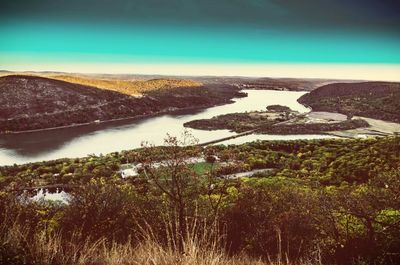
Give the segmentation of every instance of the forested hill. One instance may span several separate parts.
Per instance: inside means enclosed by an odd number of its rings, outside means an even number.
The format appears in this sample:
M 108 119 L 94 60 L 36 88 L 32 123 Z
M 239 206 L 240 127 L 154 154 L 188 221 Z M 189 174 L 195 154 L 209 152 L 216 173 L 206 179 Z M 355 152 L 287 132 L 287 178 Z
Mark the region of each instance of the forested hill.
M 355 115 L 396 122 L 400 122 L 400 83 L 382 82 L 363 82 L 361 83 L 339 83 L 331 84 L 320 87 L 301 97 L 298 101 L 303 104 L 309 105 L 315 111 L 339 112 L 351 116 Z
M 164 90 L 157 90 L 148 92 L 142 97 L 133 97 L 122 93 L 64 81 L 35 76 L 13 75 L 0 77 L 0 132 L 32 130 L 94 122 L 98 120 L 102 121 L 121 118 L 133 117 L 188 107 L 206 107 L 229 102 L 234 96 L 240 96 L 239 89 L 225 86 L 207 86 L 180 88 L 171 88 Z

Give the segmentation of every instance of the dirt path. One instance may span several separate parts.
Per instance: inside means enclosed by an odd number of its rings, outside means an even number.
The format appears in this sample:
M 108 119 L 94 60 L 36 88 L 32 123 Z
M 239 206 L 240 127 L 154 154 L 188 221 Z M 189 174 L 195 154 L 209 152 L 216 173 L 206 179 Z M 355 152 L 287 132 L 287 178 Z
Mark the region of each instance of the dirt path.
M 221 176 L 222 178 L 227 179 L 236 179 L 244 177 L 250 177 L 258 173 L 264 173 L 269 172 L 275 170 L 272 168 L 268 168 L 266 169 L 256 169 L 251 171 L 235 173 L 233 174 L 225 175 Z

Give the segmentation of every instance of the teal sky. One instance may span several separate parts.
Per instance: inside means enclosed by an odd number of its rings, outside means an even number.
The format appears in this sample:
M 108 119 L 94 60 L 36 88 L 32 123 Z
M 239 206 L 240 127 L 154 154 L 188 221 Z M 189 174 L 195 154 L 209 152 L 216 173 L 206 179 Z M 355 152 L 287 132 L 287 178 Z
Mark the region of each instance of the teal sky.
M 383 1 L 378 4 L 374 1 L 324 1 L 305 0 L 301 5 L 293 1 L 266 0 L 236 1 L 184 1 L 172 0 L 168 2 L 152 0 L 145 1 L 101 0 L 97 1 L 87 0 L 78 1 L 46 0 L 28 1 L 17 0 L 6 3 L 0 14 L 0 69 L 4 69 L 16 62 L 28 65 L 43 62 L 138 63 L 315 63 L 361 63 L 400 64 L 400 37 L 398 12 L 399 8 L 395 1 Z

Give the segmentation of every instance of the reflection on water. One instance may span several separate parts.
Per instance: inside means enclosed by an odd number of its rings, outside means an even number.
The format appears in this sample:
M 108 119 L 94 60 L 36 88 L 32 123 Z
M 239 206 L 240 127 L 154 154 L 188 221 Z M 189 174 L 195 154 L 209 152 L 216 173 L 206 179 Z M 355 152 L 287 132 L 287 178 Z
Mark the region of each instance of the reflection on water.
M 158 145 L 162 144 L 167 133 L 178 136 L 184 131 L 183 123 L 195 119 L 202 119 L 228 113 L 263 110 L 269 105 L 278 104 L 287 106 L 294 110 L 301 112 L 308 112 L 307 108 L 297 102 L 298 98 L 307 92 L 274 91 L 270 90 L 244 90 L 249 97 L 235 99 L 234 103 L 210 108 L 195 112 L 182 111 L 171 114 L 157 116 L 139 120 L 135 119 L 108 123 L 56 130 L 12 135 L 0 135 L 0 164 L 5 165 L 10 164 L 53 159 L 65 157 L 81 157 L 92 153 L 97 154 L 130 149 L 140 147 L 143 140 Z M 190 130 L 200 143 L 236 134 L 227 130 L 206 131 L 197 130 Z M 265 136 L 252 135 L 242 139 L 252 140 L 264 138 Z M 269 135 L 268 139 L 285 139 L 288 137 L 280 135 L 275 136 Z M 304 136 L 296 136 L 291 135 L 291 139 L 300 138 L 304 140 Z M 323 136 L 305 136 L 306 138 L 325 137 Z

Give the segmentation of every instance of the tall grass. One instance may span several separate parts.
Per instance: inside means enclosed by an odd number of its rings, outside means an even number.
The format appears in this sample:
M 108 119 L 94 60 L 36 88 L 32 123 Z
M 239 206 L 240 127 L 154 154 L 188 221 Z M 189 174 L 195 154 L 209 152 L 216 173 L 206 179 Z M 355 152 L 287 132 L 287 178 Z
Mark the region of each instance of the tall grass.
M 195 221 L 188 225 L 188 232 L 182 240 L 182 248 L 177 247 L 176 237 L 172 230 L 175 225 L 171 222 L 166 223 L 167 244 L 160 242 L 160 238 L 154 235 L 149 227 L 144 227 L 140 236 L 141 240 L 137 244 L 137 240 L 129 240 L 124 243 L 117 243 L 104 238 L 94 241 L 89 238 L 83 239 L 77 234 L 71 236 L 68 240 L 64 240 L 59 234 L 47 232 L 43 230 L 32 233 L 17 223 L 10 220 L 4 220 L 0 227 L 0 264 L 37 264 L 48 265 L 52 264 L 63 265 L 81 264 L 112 265 L 129 264 L 136 265 L 168 265 L 172 264 L 183 265 L 191 264 L 202 265 L 228 265 L 239 264 L 248 265 L 252 264 L 259 265 L 263 264 L 272 265 L 287 265 L 294 264 L 285 259 L 270 260 L 266 261 L 249 257 L 245 254 L 231 257 L 225 251 L 223 245 L 223 237 L 219 236 L 220 232 L 215 225 L 209 225 L 204 222 Z M 295 263 L 302 265 L 320 264 L 315 259 Z

